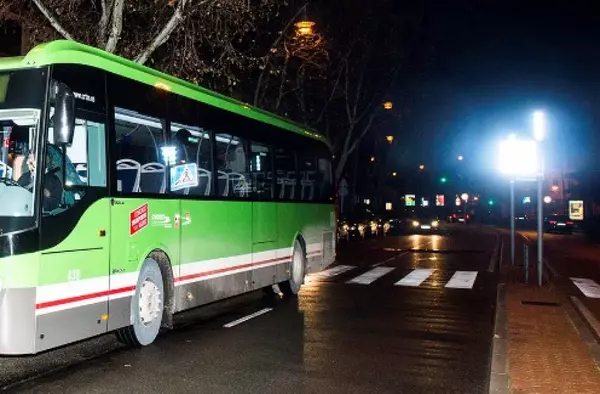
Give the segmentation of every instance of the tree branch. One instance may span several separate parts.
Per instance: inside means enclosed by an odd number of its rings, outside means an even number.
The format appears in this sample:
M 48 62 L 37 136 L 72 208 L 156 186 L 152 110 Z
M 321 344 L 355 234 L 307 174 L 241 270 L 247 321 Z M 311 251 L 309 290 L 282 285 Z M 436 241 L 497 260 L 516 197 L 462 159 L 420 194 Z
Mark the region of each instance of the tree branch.
M 135 61 L 141 64 L 144 64 L 154 52 L 156 49 L 166 42 L 170 35 L 183 19 L 183 11 L 188 1 L 189 0 L 179 0 L 176 8 L 172 16 L 168 22 L 148 46 L 136 57 Z M 199 6 L 203 5 L 209 2 L 211 0 L 206 0 L 196 4 Z
M 46 18 L 55 30 L 59 32 L 63 37 L 69 40 L 74 40 L 73 36 L 67 32 L 53 14 L 46 7 L 42 2 L 42 0 L 33 0 L 34 3 L 40 11 Z
M 255 90 L 254 96 L 254 100 L 253 105 L 258 107 L 259 103 L 259 98 L 265 74 L 268 68 L 270 59 L 274 54 L 270 50 L 266 57 L 265 66 L 261 72 L 259 76 Z M 291 26 L 301 12 L 305 9 L 308 4 L 308 2 L 301 6 L 298 10 L 287 23 L 285 27 L 282 29 L 281 33 L 271 46 L 271 49 L 276 48 L 284 37 L 287 31 Z
M 112 14 L 112 24 L 111 31 L 106 44 L 105 50 L 108 52 L 114 52 L 121 35 L 123 24 L 123 14 L 124 0 L 115 0 L 113 9 Z
M 102 14 L 101 19 L 99 25 L 99 33 L 98 42 L 99 46 L 105 47 L 106 43 L 106 38 L 108 25 L 110 18 L 111 13 L 110 12 L 113 6 L 113 0 L 108 0 L 110 1 L 107 5 L 107 0 L 101 0 L 101 6 Z

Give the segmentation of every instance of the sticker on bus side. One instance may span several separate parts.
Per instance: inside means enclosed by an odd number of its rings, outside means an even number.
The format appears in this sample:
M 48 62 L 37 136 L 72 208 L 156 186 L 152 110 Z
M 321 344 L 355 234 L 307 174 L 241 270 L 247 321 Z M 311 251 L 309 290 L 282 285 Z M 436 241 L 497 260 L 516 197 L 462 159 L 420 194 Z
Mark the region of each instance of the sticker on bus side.
M 141 206 L 130 212 L 130 223 L 129 221 L 130 229 L 130 236 L 134 235 L 140 231 L 148 225 L 148 204 L 146 203 Z

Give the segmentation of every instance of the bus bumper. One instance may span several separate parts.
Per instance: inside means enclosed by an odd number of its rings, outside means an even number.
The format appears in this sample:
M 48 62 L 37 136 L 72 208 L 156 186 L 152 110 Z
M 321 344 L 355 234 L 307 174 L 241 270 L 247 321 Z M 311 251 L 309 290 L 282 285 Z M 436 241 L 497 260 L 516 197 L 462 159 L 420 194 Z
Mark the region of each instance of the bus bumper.
M 36 292 L 36 288 L 0 288 L 0 355 L 12 355 L 33 354 L 37 351 L 35 349 L 36 331 L 35 306 Z

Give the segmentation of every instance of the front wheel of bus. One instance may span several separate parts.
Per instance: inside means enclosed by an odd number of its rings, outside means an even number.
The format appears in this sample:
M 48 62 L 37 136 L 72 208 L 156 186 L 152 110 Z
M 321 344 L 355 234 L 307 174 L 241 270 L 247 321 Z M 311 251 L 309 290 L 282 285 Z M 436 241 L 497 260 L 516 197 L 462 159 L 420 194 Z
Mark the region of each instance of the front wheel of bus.
M 299 291 L 304 281 L 306 264 L 306 257 L 304 249 L 298 240 L 296 240 L 293 252 L 291 266 L 290 279 L 279 284 L 280 289 L 285 296 L 295 296 Z
M 117 338 L 126 345 L 133 347 L 147 346 L 154 342 L 159 332 L 162 323 L 164 300 L 164 287 L 162 274 L 159 266 L 157 262 L 151 258 L 147 258 L 142 265 L 136 286 L 136 290 L 131 301 L 131 319 L 132 325 L 121 329 L 117 333 Z

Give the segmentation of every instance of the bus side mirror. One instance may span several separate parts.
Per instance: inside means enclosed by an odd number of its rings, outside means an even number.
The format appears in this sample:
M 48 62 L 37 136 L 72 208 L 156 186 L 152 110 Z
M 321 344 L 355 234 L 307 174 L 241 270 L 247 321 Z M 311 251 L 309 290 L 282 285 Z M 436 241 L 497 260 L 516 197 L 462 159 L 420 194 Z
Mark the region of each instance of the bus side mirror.
M 75 125 L 75 98 L 73 93 L 69 87 L 66 84 L 58 82 L 54 82 L 53 91 L 55 110 L 54 116 L 53 139 L 54 144 L 61 145 L 71 145 L 73 140 Z

